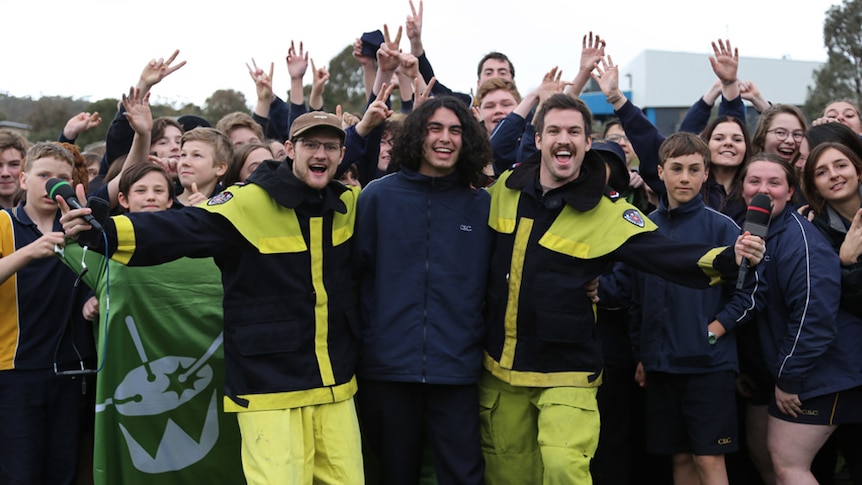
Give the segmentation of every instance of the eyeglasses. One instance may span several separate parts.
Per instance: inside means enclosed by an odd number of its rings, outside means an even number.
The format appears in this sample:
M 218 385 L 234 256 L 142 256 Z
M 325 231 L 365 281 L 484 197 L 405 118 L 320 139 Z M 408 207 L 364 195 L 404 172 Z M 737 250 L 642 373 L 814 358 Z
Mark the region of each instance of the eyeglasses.
M 305 149 L 315 152 L 323 145 L 325 153 L 333 154 L 339 152 L 342 146 L 338 143 L 324 143 L 317 140 L 303 138 L 299 140 L 301 146 Z
M 609 141 L 617 143 L 625 142 L 629 142 L 629 138 L 627 136 L 623 135 L 616 134 L 614 135 L 610 135 L 606 137 L 606 140 Z
M 796 142 L 801 142 L 805 134 L 801 132 L 792 132 L 792 133 L 785 129 L 781 128 L 771 130 L 767 130 L 767 133 L 773 133 L 778 140 L 782 141 L 786 140 L 788 136 L 792 136 L 792 139 Z

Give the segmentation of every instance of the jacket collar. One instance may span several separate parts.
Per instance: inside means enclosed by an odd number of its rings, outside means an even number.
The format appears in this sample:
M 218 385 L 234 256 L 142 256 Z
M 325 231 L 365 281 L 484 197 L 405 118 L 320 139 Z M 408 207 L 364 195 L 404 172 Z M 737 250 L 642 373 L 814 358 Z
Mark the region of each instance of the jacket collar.
M 339 196 L 348 189 L 339 182 L 334 180 L 321 190 L 312 189 L 294 176 L 291 166 L 286 162 L 269 160 L 262 162 L 245 183 L 260 185 L 278 204 L 293 209 L 305 209 L 315 213 L 321 214 L 331 210 L 344 214 L 348 209 Z
M 846 234 L 848 229 L 847 225 L 845 221 L 832 207 L 832 206 L 827 203 L 825 206 L 825 211 L 826 215 L 825 218 L 830 228 L 841 233 Z M 862 194 L 862 185 L 859 189 L 860 196 Z
M 557 207 L 564 202 L 576 210 L 584 212 L 591 210 L 598 204 L 605 192 L 606 168 L 601 156 L 589 150 L 585 155 L 578 178 L 560 187 L 551 190 L 544 194 L 539 182 L 539 174 L 541 163 L 541 151 L 535 154 L 514 168 L 512 173 L 505 182 L 507 188 L 519 190 L 533 196 L 542 201 L 545 206 L 549 208 Z
M 778 214 L 775 214 L 771 217 L 767 234 L 767 239 L 770 239 L 785 230 L 788 224 L 788 220 L 793 218 L 797 207 L 788 202 L 782 212 Z
M 825 217 L 829 227 L 834 230 L 840 233 L 845 234 L 847 233 L 847 228 L 842 217 L 828 204 L 825 204 Z
M 701 194 L 699 192 L 696 196 L 686 203 L 681 205 L 674 209 L 670 209 L 668 199 L 667 193 L 663 193 L 661 196 L 658 211 L 665 215 L 687 215 L 702 210 L 705 205 Z
M 430 186 L 431 188 L 444 189 L 453 188 L 457 186 L 458 179 L 456 173 L 452 173 L 441 177 L 434 177 L 422 174 L 415 170 L 402 166 L 398 171 L 397 176 L 407 181 L 414 183 L 426 185 Z
M 24 209 L 26 201 L 22 200 L 16 207 L 9 209 L 15 219 L 20 223 L 25 226 L 37 228 L 37 224 L 33 221 Z M 62 227 L 59 222 L 60 214 L 59 208 L 55 214 L 53 226 L 55 231 L 62 231 Z

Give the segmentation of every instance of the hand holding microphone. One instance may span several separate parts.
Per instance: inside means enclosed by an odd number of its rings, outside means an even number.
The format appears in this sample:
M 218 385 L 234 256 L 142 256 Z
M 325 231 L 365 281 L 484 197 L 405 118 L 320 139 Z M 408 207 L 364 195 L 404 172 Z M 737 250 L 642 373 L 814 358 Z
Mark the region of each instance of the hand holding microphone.
M 743 227 L 743 233 L 748 232 L 753 235 L 765 239 L 767 234 L 771 215 L 771 202 L 768 196 L 764 194 L 756 194 L 752 199 L 748 207 L 745 221 Z M 738 277 L 736 285 L 736 289 L 742 289 L 746 278 L 749 266 L 749 262 L 747 258 L 743 258 L 740 264 Z
M 74 190 L 69 182 L 56 178 L 52 178 L 47 181 L 45 186 L 49 196 L 52 200 L 56 200 L 56 196 L 60 195 L 70 208 L 77 209 L 86 208 L 80 202 L 77 197 Z M 95 229 L 100 232 L 104 232 L 104 229 L 92 214 L 83 214 L 83 219 Z

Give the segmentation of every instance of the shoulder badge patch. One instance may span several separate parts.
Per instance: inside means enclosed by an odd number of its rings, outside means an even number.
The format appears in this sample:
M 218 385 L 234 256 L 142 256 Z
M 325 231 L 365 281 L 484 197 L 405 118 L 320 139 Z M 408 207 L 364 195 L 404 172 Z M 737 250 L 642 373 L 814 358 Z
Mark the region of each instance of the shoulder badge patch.
M 223 204 L 227 202 L 233 198 L 233 194 L 228 191 L 224 191 L 214 196 L 207 201 L 207 205 L 211 206 Z
M 633 209 L 627 209 L 623 214 L 623 218 L 627 221 L 641 228 L 645 226 L 644 220 L 641 214 L 637 210 Z

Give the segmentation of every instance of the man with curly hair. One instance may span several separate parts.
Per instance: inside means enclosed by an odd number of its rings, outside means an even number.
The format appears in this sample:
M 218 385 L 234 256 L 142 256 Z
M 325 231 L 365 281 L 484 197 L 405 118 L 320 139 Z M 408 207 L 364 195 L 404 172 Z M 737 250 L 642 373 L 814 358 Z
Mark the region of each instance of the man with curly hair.
M 358 402 L 363 433 L 381 464 L 381 484 L 418 483 L 426 434 L 433 449 L 437 479 L 442 483 L 483 483 L 484 467 L 479 441 L 477 381 L 481 371 L 483 327 L 482 311 L 492 237 L 487 221 L 491 198 L 485 191 L 472 186 L 491 154 L 486 134 L 461 100 L 445 95 L 427 101 L 408 116 L 392 147 L 392 161 L 398 171 L 368 184 L 358 199 L 357 237 L 363 331 L 360 354 Z

